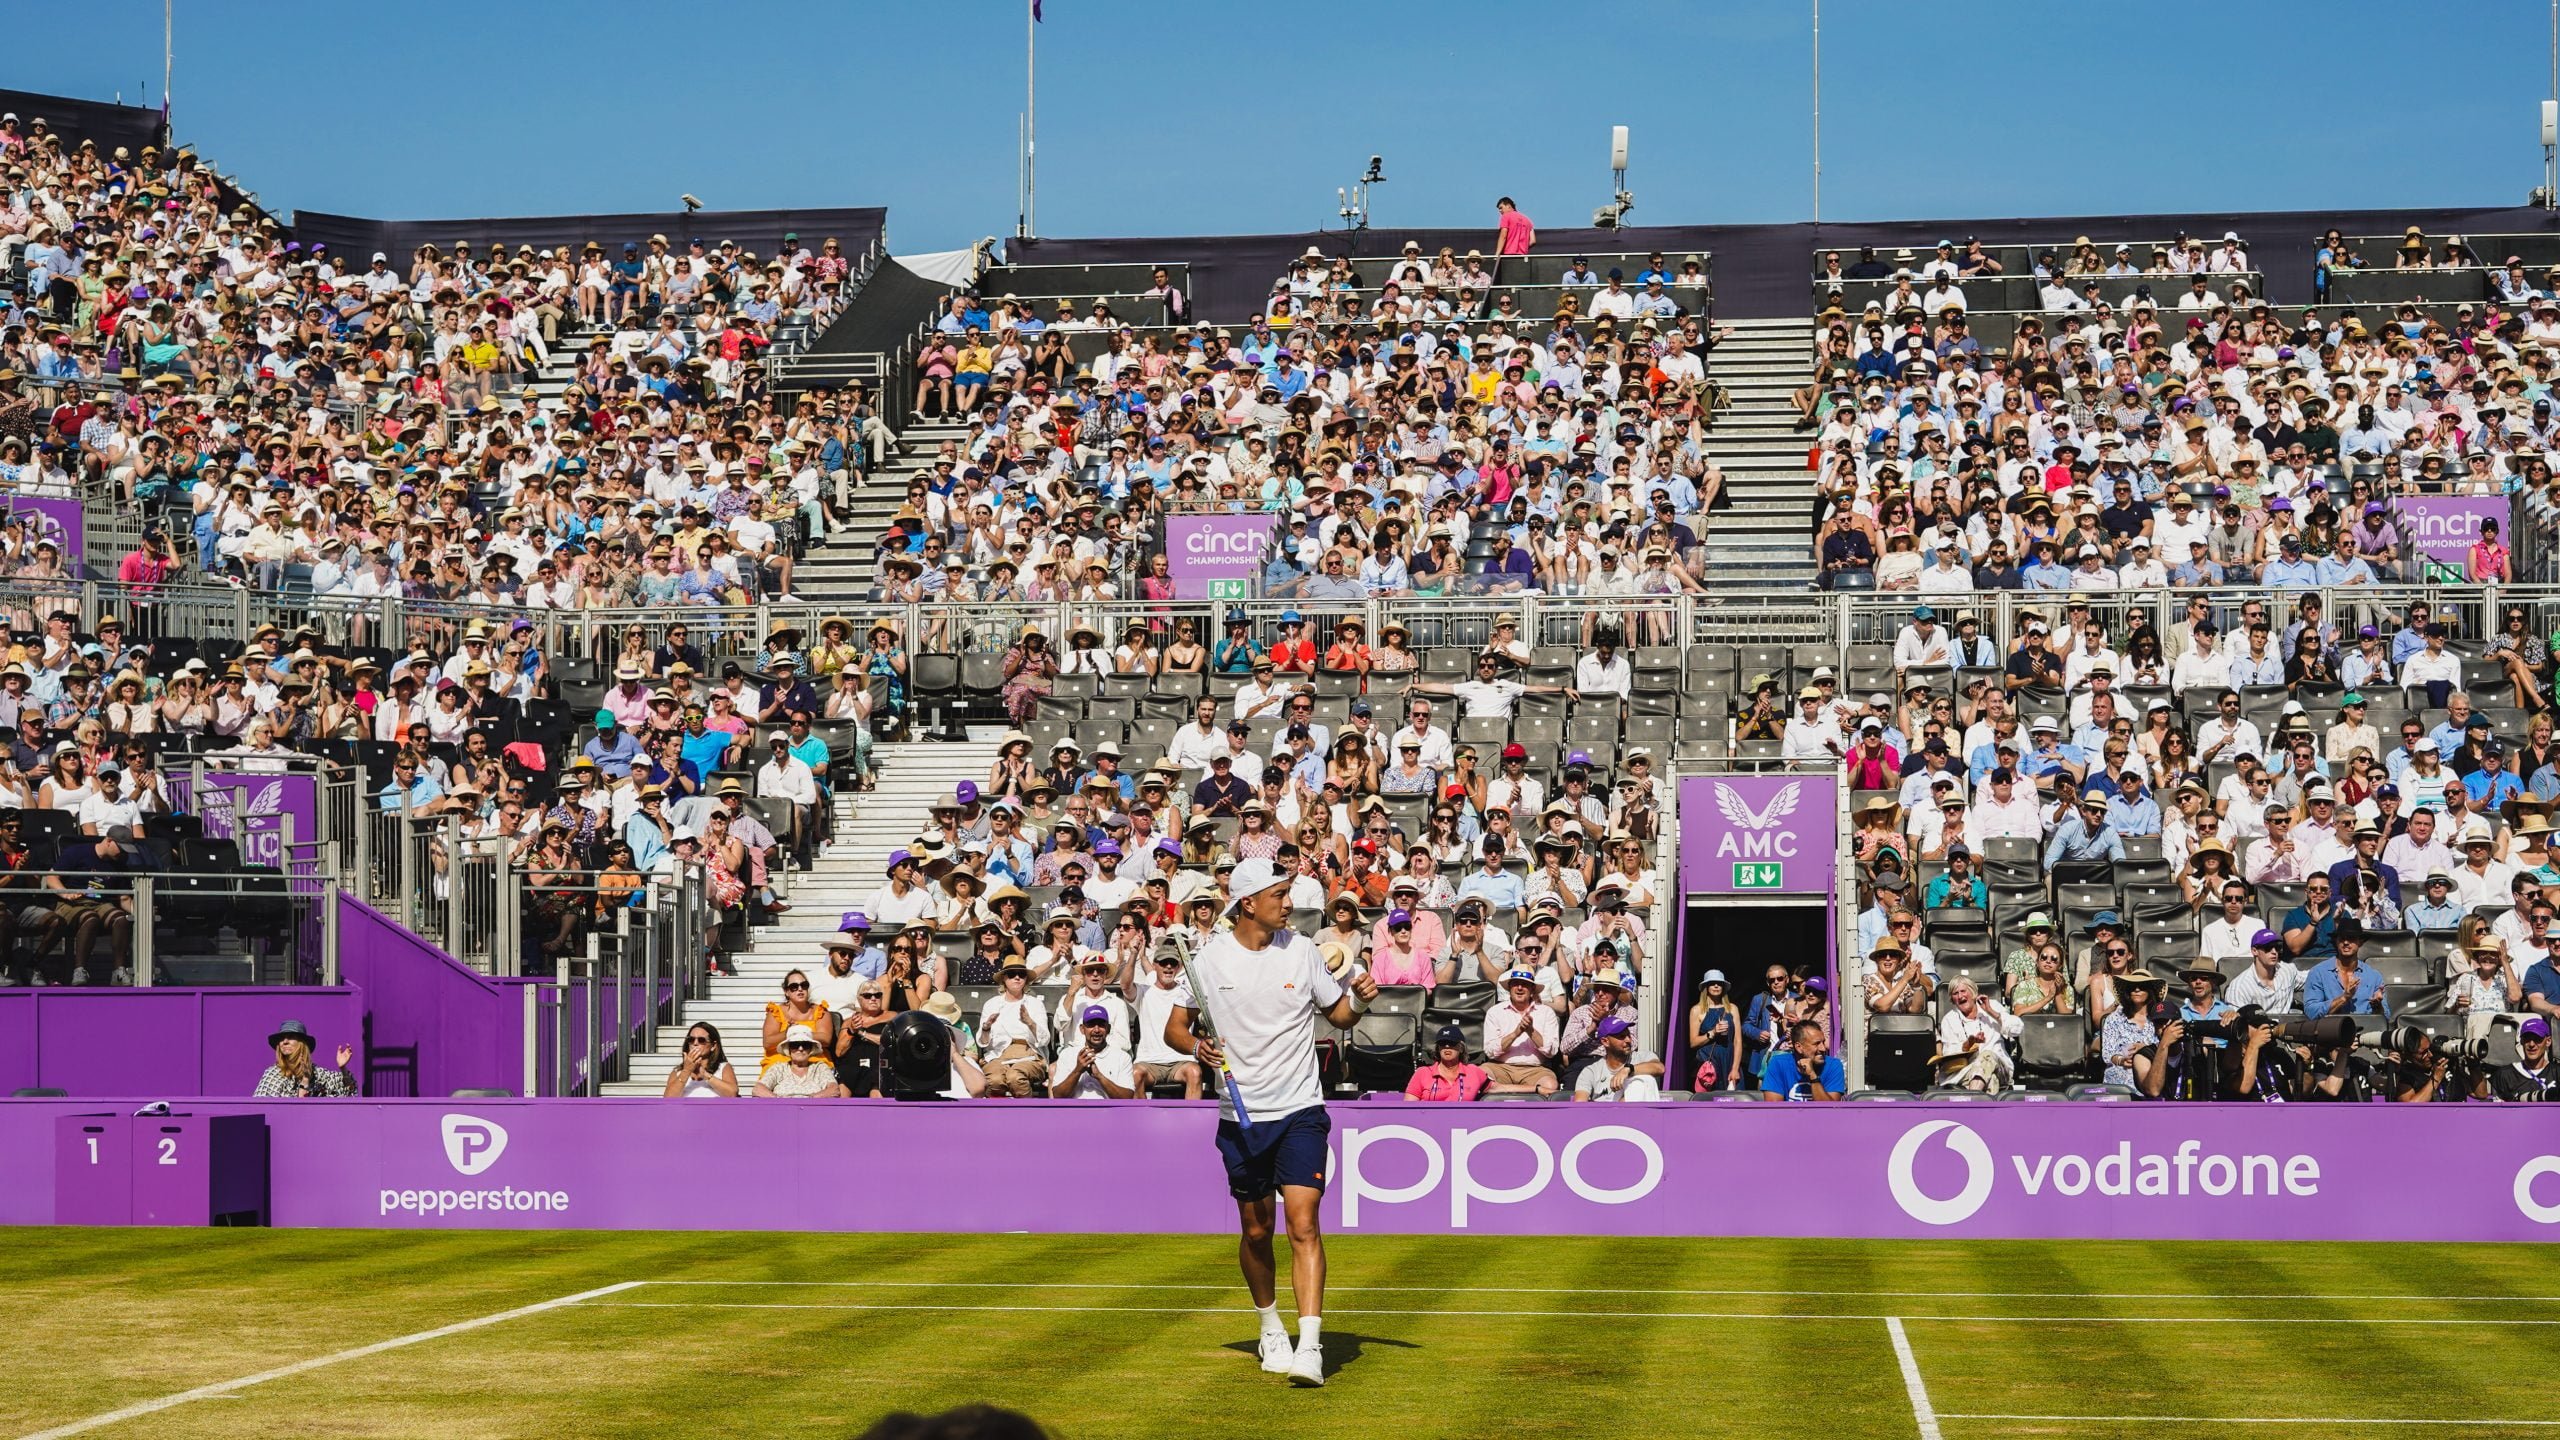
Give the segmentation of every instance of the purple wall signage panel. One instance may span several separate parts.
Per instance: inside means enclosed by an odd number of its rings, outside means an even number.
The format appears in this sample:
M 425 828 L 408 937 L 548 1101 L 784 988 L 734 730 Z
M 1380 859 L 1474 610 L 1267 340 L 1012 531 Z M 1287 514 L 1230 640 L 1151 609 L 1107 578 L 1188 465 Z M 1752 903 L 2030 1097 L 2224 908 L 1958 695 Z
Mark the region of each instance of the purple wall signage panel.
M 462 1088 L 521 1088 L 524 1068 L 525 988 L 544 986 L 540 980 L 487 977 L 480 974 L 367 905 L 342 892 L 337 896 L 341 980 L 361 990 L 367 1009 L 365 1094 L 380 1096 L 441 1096 Z
M 0 496 L 0 516 L 25 519 L 36 542 L 52 539 L 59 546 L 67 567 L 76 575 L 84 558 L 85 522 L 82 501 L 70 498 L 50 498 L 21 495 Z
M 1680 781 L 1680 884 L 1685 894 L 1774 893 L 1827 895 L 1833 892 L 1837 839 L 1836 774 L 1691 776 Z
M 2393 501 L 2403 533 L 2409 537 L 2416 552 L 2428 559 L 2457 566 L 2463 563 L 2472 544 L 2477 540 L 2481 519 L 2495 519 L 2500 527 L 2502 541 L 2512 544 L 2512 536 L 2507 534 L 2511 511 L 2510 501 L 2502 496 L 2413 495 L 2400 497 Z
M 2015 1238 L 2330 1239 L 2560 1240 L 2560 1137 L 2530 1107 L 2302 1107 L 1908 1103 L 1826 1107 L 1689 1105 L 1334 1106 L 1327 1224 L 1341 1232 Z M 860 1230 L 874 1227 L 1066 1233 L 1224 1233 L 1234 1224 L 1213 1145 L 1214 1110 L 1200 1103 L 1063 1104 L 604 1100 L 327 1102 L 268 1106 L 274 1224 L 317 1227 Z M 79 1101 L 0 1101 L 0 1156 L 19 1181 L 0 1190 L 0 1224 L 52 1222 L 58 1117 L 84 1112 Z M 953 1153 L 1007 1153 L 1065 1202 L 1030 1207 L 948 1165 Z M 259 1107 L 205 1101 L 199 1113 L 254 1113 Z M 751 1168 L 775 1183 L 740 1188 L 730 1178 Z M 899 1196 L 889 1209 L 846 1200 L 862 1194 Z
M 363 1063 L 365 997 L 351 987 L 188 987 L 64 987 L 0 990 L 0 1092 L 37 1085 L 67 1089 L 74 1097 L 139 1093 L 154 1098 L 208 1096 L 247 1097 L 273 1058 L 265 1040 L 283 1019 L 299 1019 L 311 1028 L 326 1064 L 340 1041 L 357 1046 L 359 1071 Z
M 1256 581 L 1278 517 L 1272 514 L 1222 515 L 1181 514 L 1168 517 L 1166 542 L 1170 569 L 1177 598 L 1188 600 L 1209 599 L 1211 581 Z

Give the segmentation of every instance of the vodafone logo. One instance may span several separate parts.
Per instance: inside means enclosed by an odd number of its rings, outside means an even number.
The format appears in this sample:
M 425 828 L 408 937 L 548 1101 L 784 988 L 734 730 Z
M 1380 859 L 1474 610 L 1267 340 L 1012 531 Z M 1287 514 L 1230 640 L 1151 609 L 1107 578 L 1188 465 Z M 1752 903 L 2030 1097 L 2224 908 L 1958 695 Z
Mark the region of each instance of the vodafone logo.
M 2518 1170 L 2513 1182 L 2513 1199 L 2520 1212 L 2529 1220 L 2544 1225 L 2560 1223 L 2560 1203 L 2547 1204 L 2537 1200 L 2533 1193 L 2535 1182 L 2547 1176 L 2560 1175 L 2560 1156 L 2543 1155 L 2529 1161 Z
M 1889 1154 L 1886 1179 L 1894 1200 L 1905 1213 L 1924 1224 L 1943 1226 L 1957 1224 L 1973 1216 L 1989 1198 L 1995 1178 L 1995 1165 L 1987 1144 L 1970 1128 L 1956 1121 L 1938 1120 L 1919 1124 L 1900 1137 Z M 1966 1181 L 1954 1196 L 1941 1199 L 1924 1192 L 1913 1171 L 1922 1147 L 1943 1132 L 1947 1148 L 1966 1163 Z

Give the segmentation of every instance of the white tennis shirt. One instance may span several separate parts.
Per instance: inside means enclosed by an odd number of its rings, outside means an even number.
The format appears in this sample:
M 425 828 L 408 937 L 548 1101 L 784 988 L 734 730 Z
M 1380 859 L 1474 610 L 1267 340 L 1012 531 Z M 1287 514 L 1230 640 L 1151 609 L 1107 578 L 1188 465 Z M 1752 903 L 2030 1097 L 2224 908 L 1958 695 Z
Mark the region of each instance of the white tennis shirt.
M 1280 932 L 1265 950 L 1247 950 L 1228 932 L 1214 936 L 1196 951 L 1192 968 L 1208 991 L 1206 1011 L 1213 1033 L 1222 1044 L 1251 1120 L 1259 1124 L 1322 1104 L 1315 1042 L 1316 1016 L 1336 1004 L 1346 991 L 1327 971 L 1313 943 L 1300 933 Z M 1199 1009 L 1187 975 L 1175 991 L 1174 1004 Z M 1235 1119 L 1232 1105 L 1219 1085 L 1222 1119 Z

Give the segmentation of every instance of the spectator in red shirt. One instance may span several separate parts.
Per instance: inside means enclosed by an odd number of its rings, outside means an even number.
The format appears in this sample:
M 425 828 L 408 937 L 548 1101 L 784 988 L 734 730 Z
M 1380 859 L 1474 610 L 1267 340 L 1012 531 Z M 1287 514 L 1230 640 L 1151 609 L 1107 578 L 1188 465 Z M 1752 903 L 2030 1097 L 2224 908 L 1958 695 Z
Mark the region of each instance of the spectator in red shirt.
M 1405 1088 L 1404 1095 L 1408 1101 L 1443 1102 L 1476 1100 L 1486 1087 L 1489 1077 L 1483 1068 L 1467 1061 L 1466 1035 L 1462 1025 L 1443 1025 L 1437 1036 L 1434 1062 L 1418 1069 Z
M 1281 638 L 1272 645 L 1268 653 L 1277 671 L 1305 673 L 1314 671 L 1318 651 L 1307 633 L 1305 622 L 1298 611 L 1288 610 L 1280 616 Z

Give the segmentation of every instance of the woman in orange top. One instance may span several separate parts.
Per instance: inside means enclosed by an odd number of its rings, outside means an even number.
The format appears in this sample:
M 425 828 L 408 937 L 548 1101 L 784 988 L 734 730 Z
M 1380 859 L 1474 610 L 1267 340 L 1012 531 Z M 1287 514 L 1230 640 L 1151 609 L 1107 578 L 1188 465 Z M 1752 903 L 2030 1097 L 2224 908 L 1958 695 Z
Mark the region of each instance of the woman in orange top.
M 785 998 L 779 1002 L 769 1002 L 763 1024 L 764 1069 L 783 1061 L 782 1042 L 792 1025 L 807 1025 L 816 1034 L 819 1054 L 833 1053 L 834 1023 L 832 1012 L 812 1002 L 810 982 L 804 971 L 794 969 L 785 975 L 782 988 Z
M 1365 677 L 1371 668 L 1371 652 L 1366 644 L 1362 622 L 1357 617 L 1343 617 L 1335 622 L 1333 642 L 1324 655 L 1322 666 L 1325 670 L 1357 672 Z

